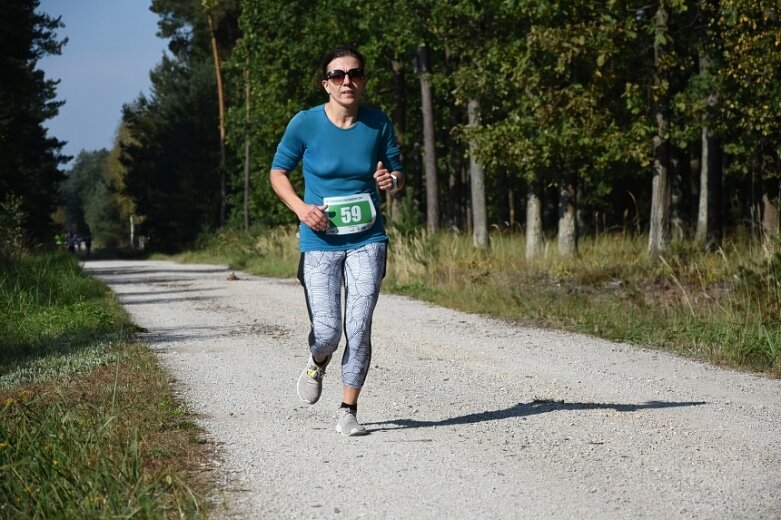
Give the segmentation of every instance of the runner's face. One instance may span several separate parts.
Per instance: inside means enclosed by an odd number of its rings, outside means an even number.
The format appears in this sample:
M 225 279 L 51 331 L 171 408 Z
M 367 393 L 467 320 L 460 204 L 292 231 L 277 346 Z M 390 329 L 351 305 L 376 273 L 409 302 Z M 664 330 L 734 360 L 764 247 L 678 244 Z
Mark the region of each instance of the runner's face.
M 364 91 L 366 80 L 352 80 L 346 75 L 341 85 L 337 85 L 332 81 L 327 79 L 323 81 L 323 87 L 329 95 L 330 100 L 344 106 L 350 106 L 359 103 L 361 97 Z M 361 68 L 359 60 L 352 56 L 342 56 L 331 61 L 327 67 L 327 71 L 339 70 L 346 71 Z

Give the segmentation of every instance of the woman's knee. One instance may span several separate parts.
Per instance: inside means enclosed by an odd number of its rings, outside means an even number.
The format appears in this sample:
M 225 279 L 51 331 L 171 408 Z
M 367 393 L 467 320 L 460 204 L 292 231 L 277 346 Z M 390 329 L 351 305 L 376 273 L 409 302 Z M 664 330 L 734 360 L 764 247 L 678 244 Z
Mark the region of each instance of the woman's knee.
M 340 341 L 342 333 L 342 329 L 341 320 L 337 318 L 324 316 L 322 317 L 315 317 L 312 324 L 312 334 L 314 346 L 318 351 L 328 354 L 336 350 Z

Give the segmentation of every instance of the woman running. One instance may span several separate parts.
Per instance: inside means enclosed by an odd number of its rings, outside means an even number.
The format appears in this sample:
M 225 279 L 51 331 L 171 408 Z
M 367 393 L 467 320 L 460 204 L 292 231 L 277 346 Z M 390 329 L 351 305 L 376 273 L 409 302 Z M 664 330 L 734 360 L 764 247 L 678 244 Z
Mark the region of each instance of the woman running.
M 310 404 L 317 403 L 321 394 L 323 377 L 340 341 L 344 327 L 346 344 L 342 358 L 343 397 L 337 412 L 337 431 L 346 435 L 364 435 L 369 432 L 356 420 L 358 399 L 369 369 L 372 348 L 371 339 L 372 318 L 385 272 L 388 238 L 381 213 L 379 190 L 394 192 L 402 188 L 404 183 L 400 153 L 390 120 L 382 111 L 359 104 L 367 82 L 364 57 L 354 47 L 341 46 L 328 52 L 322 62 L 322 86 L 328 97 L 327 103 L 300 112 L 291 119 L 277 149 L 270 173 L 271 184 L 276 194 L 297 216 L 300 222 L 300 260 L 298 277 L 304 289 L 311 326 L 308 342 L 310 357 L 296 385 L 299 398 Z M 300 160 L 303 164 L 304 194 L 302 199 L 292 186 L 289 176 Z M 342 321 L 341 284 L 345 286 L 345 315 Z

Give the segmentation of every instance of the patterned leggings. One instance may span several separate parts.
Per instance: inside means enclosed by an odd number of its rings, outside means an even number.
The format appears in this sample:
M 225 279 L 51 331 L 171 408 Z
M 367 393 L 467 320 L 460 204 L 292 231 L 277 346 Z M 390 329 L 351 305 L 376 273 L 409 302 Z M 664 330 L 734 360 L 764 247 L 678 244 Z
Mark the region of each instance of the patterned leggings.
M 298 278 L 304 288 L 311 327 L 309 338 L 309 348 L 312 355 L 319 359 L 332 354 L 337 350 L 344 326 L 346 345 L 342 359 L 342 376 L 344 385 L 354 388 L 361 388 L 365 382 L 371 359 L 371 330 L 373 313 L 378 299 L 381 282 L 385 274 L 387 242 L 368 244 L 353 250 L 341 251 L 311 251 L 302 253 L 299 267 Z M 341 286 L 343 281 L 345 286 L 345 313 L 343 326 L 341 315 Z

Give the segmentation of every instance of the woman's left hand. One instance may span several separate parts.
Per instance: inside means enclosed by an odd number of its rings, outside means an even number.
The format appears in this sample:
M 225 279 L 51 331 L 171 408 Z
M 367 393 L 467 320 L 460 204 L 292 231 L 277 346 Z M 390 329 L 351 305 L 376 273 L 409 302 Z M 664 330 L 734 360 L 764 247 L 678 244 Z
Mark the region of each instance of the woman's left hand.
M 380 189 L 384 191 L 394 191 L 394 184 L 392 175 L 390 170 L 386 169 L 380 160 L 377 165 L 377 169 L 373 176 L 377 182 Z

